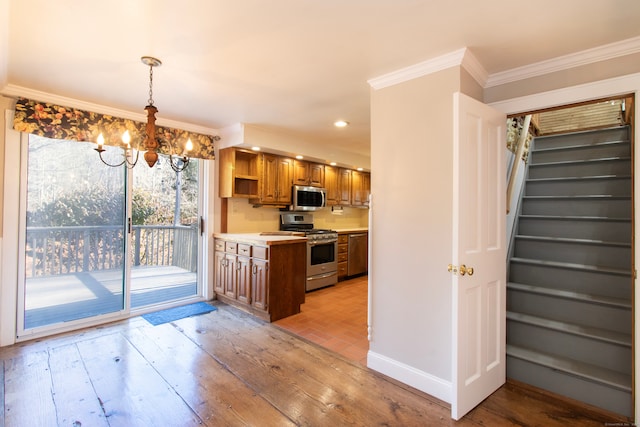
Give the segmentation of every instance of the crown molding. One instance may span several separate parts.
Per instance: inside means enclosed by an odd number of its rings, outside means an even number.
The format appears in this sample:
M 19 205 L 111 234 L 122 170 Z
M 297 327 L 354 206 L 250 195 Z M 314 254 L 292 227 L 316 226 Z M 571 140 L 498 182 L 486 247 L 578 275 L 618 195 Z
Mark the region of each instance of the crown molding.
M 20 86 L 9 84 L 4 87 L 0 92 L 1 95 L 15 98 L 22 97 L 39 101 L 61 105 L 113 116 L 146 123 L 147 117 L 145 113 L 138 113 L 89 102 L 36 90 Z M 164 126 L 198 133 L 206 135 L 218 136 L 220 132 L 216 129 L 178 121 L 158 117 L 156 123 L 160 126 Z
M 522 80 L 572 68 L 597 62 L 611 59 L 640 52 L 640 37 L 636 37 L 617 42 L 543 61 L 493 74 L 489 76 L 485 86 L 487 88 Z
M 488 76 L 487 72 L 466 47 L 447 54 L 407 67 L 367 80 L 368 84 L 375 90 L 377 90 L 408 81 L 449 68 L 456 66 L 462 66 L 483 86 Z

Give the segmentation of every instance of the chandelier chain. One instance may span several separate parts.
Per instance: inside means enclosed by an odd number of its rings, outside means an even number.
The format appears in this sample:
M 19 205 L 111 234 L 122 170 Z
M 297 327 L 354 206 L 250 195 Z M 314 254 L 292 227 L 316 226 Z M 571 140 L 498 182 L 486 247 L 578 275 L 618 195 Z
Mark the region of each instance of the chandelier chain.
M 153 98 L 153 64 L 150 64 L 149 79 L 149 94 L 148 105 L 153 106 L 154 103 Z

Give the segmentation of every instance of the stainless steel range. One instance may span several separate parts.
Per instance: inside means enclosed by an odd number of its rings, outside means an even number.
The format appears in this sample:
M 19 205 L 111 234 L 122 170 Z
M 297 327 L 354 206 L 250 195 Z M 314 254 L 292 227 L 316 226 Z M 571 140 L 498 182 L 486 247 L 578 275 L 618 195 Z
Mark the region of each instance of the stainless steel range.
M 280 216 L 280 230 L 287 231 L 303 232 L 307 238 L 307 264 L 306 269 L 307 273 L 306 286 L 306 291 L 310 291 L 316 289 L 336 284 L 337 282 L 337 259 L 338 235 L 336 231 L 325 229 L 317 229 L 313 228 L 313 215 L 308 213 L 282 213 Z

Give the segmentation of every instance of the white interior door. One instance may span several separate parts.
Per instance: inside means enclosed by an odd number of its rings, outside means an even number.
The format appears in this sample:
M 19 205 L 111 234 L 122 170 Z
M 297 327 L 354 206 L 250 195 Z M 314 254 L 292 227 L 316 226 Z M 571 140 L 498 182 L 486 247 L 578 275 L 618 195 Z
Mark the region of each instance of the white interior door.
M 477 405 L 505 382 L 506 363 L 505 359 L 506 251 L 505 223 L 506 211 L 505 202 L 506 194 L 504 155 L 506 132 L 506 118 L 504 114 L 463 94 L 455 93 L 454 98 L 454 122 L 453 255 L 452 260 L 453 310 L 453 374 L 452 418 L 459 419 Z

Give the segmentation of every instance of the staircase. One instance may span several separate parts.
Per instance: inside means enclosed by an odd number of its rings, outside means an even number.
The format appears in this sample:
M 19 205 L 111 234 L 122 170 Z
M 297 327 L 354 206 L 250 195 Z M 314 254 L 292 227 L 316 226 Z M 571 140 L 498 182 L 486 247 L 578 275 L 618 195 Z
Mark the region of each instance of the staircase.
M 627 416 L 632 416 L 632 220 L 631 146 L 628 127 L 616 127 L 602 130 L 535 138 L 510 255 L 507 291 L 507 376 L 520 381 Z

